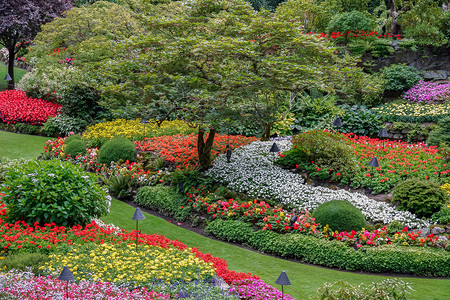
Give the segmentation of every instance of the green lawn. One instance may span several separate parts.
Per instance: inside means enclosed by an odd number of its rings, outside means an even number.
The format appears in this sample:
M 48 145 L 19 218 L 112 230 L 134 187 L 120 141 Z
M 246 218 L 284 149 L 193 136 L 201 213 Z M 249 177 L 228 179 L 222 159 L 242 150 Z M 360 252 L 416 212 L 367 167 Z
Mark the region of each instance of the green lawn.
M 214 256 L 225 259 L 228 263 L 230 270 L 235 270 L 241 272 L 248 272 L 260 276 L 266 283 L 276 286 L 275 282 L 281 271 L 285 270 L 292 284 L 284 290 L 297 299 L 302 299 L 314 295 L 317 288 L 325 282 L 334 282 L 340 280 L 348 281 L 353 284 L 368 283 L 382 280 L 387 277 L 352 273 L 334 270 L 297 263 L 261 254 L 207 238 L 177 226 L 157 217 L 144 213 L 146 219 L 139 222 L 139 229 L 144 232 L 161 234 L 171 239 L 176 239 L 191 247 L 198 247 L 203 253 L 210 253 Z M 411 295 L 410 299 L 434 299 L 439 300 L 448 298 L 450 294 L 450 279 L 403 278 L 403 280 L 410 282 L 415 292 Z M 129 231 L 135 229 L 135 221 L 131 221 L 135 208 L 117 200 L 113 200 L 110 214 L 104 218 L 105 222 L 114 224 Z
M 7 81 L 3 80 L 5 77 L 8 71 L 8 67 L 2 63 L 0 63 L 0 91 L 6 90 L 7 88 Z M 16 85 L 27 72 L 26 70 L 15 68 L 14 71 L 14 76 Z
M 41 154 L 45 145 L 45 143 L 49 138 L 45 137 L 11 133 L 9 132 L 0 131 L 0 157 L 7 157 L 12 159 L 21 158 L 35 158 Z

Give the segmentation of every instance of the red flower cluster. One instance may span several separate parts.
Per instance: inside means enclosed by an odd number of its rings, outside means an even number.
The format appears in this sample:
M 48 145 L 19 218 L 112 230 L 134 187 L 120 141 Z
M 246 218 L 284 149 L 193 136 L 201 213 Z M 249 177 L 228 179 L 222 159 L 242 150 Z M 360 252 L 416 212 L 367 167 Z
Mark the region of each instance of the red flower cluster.
M 178 169 L 189 169 L 195 168 L 198 164 L 198 157 L 197 144 L 198 134 L 190 134 L 186 136 L 178 134 L 180 135 L 155 137 L 149 139 L 147 138 L 143 141 L 136 141 L 135 143 L 138 149 L 142 151 L 151 151 L 156 152 L 165 160 L 176 164 Z M 226 135 L 222 135 L 216 134 L 213 144 L 211 154 L 213 158 L 220 153 L 224 153 L 226 150 L 226 145 L 229 144 L 231 149 L 235 149 L 242 146 L 251 143 L 257 139 L 254 137 L 250 137 Z
M 15 90 L 8 90 L 0 93 L 0 121 L 10 124 L 21 123 L 25 123 L 33 125 L 40 125 L 45 122 L 46 122 L 49 117 L 56 116 L 59 112 L 61 105 L 50 102 L 47 102 L 41 99 L 28 98 L 23 91 Z

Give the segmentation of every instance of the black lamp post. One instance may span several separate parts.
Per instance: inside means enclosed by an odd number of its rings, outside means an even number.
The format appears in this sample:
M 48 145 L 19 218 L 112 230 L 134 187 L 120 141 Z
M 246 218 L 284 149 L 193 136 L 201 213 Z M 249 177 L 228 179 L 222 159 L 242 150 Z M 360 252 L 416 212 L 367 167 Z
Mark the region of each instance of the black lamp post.
M 137 234 L 136 243 L 136 248 L 137 250 L 139 236 L 138 223 L 139 220 L 141 220 L 145 219 L 145 217 L 142 213 L 140 209 L 137 207 L 135 212 L 132 218 L 132 220 L 136 220 L 136 230 Z
M 280 150 L 277 144 L 274 142 L 269 151 L 273 153 L 277 153 L 281 151 Z
M 12 90 L 13 88 L 12 89 L 13 85 L 11 83 L 12 79 L 10 75 L 9 74 L 8 72 L 4 78 L 5 81 L 8 81 L 8 90 Z
M 390 137 L 385 127 L 383 127 L 378 134 L 378 137 L 381 139 L 385 139 Z M 383 142 L 383 149 L 384 147 L 384 140 Z
M 284 294 L 283 287 L 286 285 L 291 285 L 291 283 L 285 271 L 282 271 L 282 272 L 278 278 L 275 283 L 281 285 L 282 287 L 282 299 L 284 299 Z
M 232 154 L 232 152 L 230 148 L 229 149 L 229 144 L 227 144 L 226 147 L 227 148 L 226 153 L 227 163 L 228 163 L 232 162 L 230 161 Z
M 372 167 L 372 173 L 373 175 L 371 176 L 374 176 L 374 168 L 378 168 L 379 167 L 379 163 L 376 156 L 374 156 L 369 163 L 368 166 Z M 371 179 L 370 186 L 370 193 L 372 193 L 372 181 Z
M 68 281 L 74 280 L 74 276 L 73 275 L 69 269 L 68 266 L 64 266 L 64 267 L 61 273 L 58 278 L 58 279 L 62 281 L 66 281 L 66 299 L 68 299 Z
M 144 138 L 145 140 L 146 130 L 146 124 L 150 123 L 148 122 L 150 121 L 146 118 L 142 118 L 140 122 L 142 124 L 144 124 Z
M 335 120 L 334 120 L 332 125 L 335 127 L 339 128 L 343 126 L 342 122 L 339 116 L 337 116 Z

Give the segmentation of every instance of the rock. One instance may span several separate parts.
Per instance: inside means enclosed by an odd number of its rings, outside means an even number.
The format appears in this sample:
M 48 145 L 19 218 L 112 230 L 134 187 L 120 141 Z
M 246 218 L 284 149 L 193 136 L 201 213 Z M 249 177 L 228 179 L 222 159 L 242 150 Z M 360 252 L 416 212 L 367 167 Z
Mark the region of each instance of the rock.
M 424 79 L 429 80 L 443 80 L 447 79 L 448 75 L 448 71 L 446 70 L 431 70 L 423 72 Z
M 433 227 L 431 231 L 432 234 L 436 235 L 440 234 L 445 233 L 445 229 L 441 227 Z
M 447 236 L 439 236 L 438 239 L 438 241 L 445 242 L 449 241 L 448 240 Z
M 445 231 L 446 229 L 446 233 L 450 233 L 450 225 L 449 225 L 447 227 L 446 225 Z
M 420 236 L 423 237 L 424 237 L 430 234 L 430 229 L 428 228 L 424 228 L 419 231 L 421 231 Z
M 404 137 L 400 134 L 395 134 L 393 135 L 393 139 L 399 140 L 397 139 L 401 139 Z

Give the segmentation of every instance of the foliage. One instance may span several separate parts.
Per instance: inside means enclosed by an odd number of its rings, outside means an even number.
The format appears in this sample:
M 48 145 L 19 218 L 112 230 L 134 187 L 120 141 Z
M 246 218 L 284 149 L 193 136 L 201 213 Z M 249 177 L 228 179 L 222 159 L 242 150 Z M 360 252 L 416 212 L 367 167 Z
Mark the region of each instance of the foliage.
M 396 221 L 389 223 L 387 227 L 387 232 L 390 234 L 397 234 L 404 231 L 405 226 L 404 225 L 401 221 Z
M 422 103 L 426 104 L 441 103 L 445 103 L 450 100 L 450 83 L 437 83 L 421 81 L 416 85 L 414 86 L 402 95 L 402 98 L 412 103 Z
M 247 244 L 254 231 L 253 227 L 251 223 L 239 221 L 233 222 L 225 221 L 227 220 L 218 219 L 209 223 L 205 230 L 205 234 L 213 235 L 217 238 L 221 240 L 225 240 L 236 243 Z
M 0 7 L 0 14 L 2 17 L 2 21 L 0 25 L 0 45 L 8 49 L 9 58 L 8 63 L 8 72 L 13 79 L 9 84 L 9 89 L 14 89 L 14 59 L 16 55 L 22 48 L 26 46 L 26 43 L 32 40 L 40 30 L 41 25 L 46 23 L 59 16 L 63 12 L 72 8 L 72 1 L 68 0 L 52 0 L 48 1 L 38 0 L 19 0 L 15 1 L 4 2 Z
M 444 191 L 442 190 L 437 182 L 431 180 L 427 180 L 412 178 L 401 182 L 396 185 L 393 190 L 392 204 L 398 204 L 398 209 L 407 210 L 415 214 L 419 217 L 429 217 L 436 212 L 448 201 L 448 197 Z
M 436 125 L 427 127 L 422 124 L 418 123 L 398 122 L 394 122 L 392 126 L 392 129 L 397 131 L 406 132 L 407 142 L 412 142 L 423 141 L 428 137 L 429 133 L 429 132 L 433 127 L 437 127 Z
M 66 145 L 75 140 L 81 140 L 82 138 L 81 134 L 72 134 L 68 136 L 64 139 L 64 145 Z
M 362 284 L 355 286 L 347 282 L 341 280 L 331 284 L 330 283 L 326 283 L 318 289 L 314 298 L 315 299 L 336 299 L 349 300 L 353 299 L 370 300 L 388 300 L 392 299 L 401 300 L 407 299 L 407 295 L 413 290 L 408 282 L 405 282 L 397 278 L 389 278 L 377 283 L 374 282 L 367 287 Z
M 368 14 L 360 11 L 354 10 L 355 11 L 345 12 L 340 14 L 336 14 L 330 21 L 328 25 L 326 30 L 328 33 L 335 32 L 351 32 L 356 29 L 357 30 L 361 30 L 367 32 L 372 31 L 376 24 L 375 19 Z
M 78 155 L 85 155 L 87 152 L 86 148 L 87 148 L 86 142 L 80 139 L 75 139 L 68 143 L 65 143 L 64 152 L 66 154 L 72 157 L 76 157 Z
M 181 222 L 185 221 L 189 217 L 191 212 L 189 207 L 184 207 L 185 203 L 184 198 L 170 187 L 159 185 L 152 187 L 148 186 L 140 188 L 136 197 L 134 201 L 138 204 L 148 208 L 159 212 L 163 214 L 172 216 Z
M 50 161 L 31 161 L 18 167 L 11 168 L 7 174 L 0 190 L 6 195 L 1 198 L 8 206 L 8 221 L 13 222 L 21 219 L 31 223 L 37 222 L 41 224 L 48 223 L 55 223 L 61 225 L 87 224 L 92 217 L 98 217 L 107 213 L 109 205 L 107 196 L 96 181 L 96 176 L 84 172 L 79 168 L 68 162 L 63 162 L 56 160 Z
M 109 192 L 113 195 L 117 197 L 119 199 L 126 199 L 130 198 L 132 189 L 131 185 L 132 179 L 128 174 L 116 174 L 118 175 L 113 175 L 106 179 L 105 178 L 105 183 L 108 187 Z
M 28 161 L 27 159 L 10 159 L 6 157 L 1 157 L 0 160 L 0 183 L 4 181 L 6 175 L 10 168 L 20 168 L 20 166 Z
M 450 205 L 446 204 L 448 205 L 445 205 L 438 211 L 433 214 L 430 218 L 430 219 L 443 225 L 449 224 L 450 222 Z
M 13 253 L 8 255 L 2 260 L 0 260 L 0 268 L 3 270 L 20 270 L 25 271 L 31 268 L 34 274 L 38 274 L 39 273 L 37 269 L 50 259 L 47 255 L 40 253 L 19 253 L 15 254 Z
M 59 114 L 60 105 L 45 101 L 41 99 L 28 98 L 23 91 L 16 90 L 10 90 L 6 91 L 0 92 L 0 121 L 7 123 L 24 123 L 34 125 L 40 125 L 45 122 L 46 122 L 49 117 L 53 117 Z
M 438 124 L 440 125 L 436 129 L 431 131 L 428 138 L 427 143 L 428 144 L 432 146 L 438 146 L 442 143 L 448 146 L 450 146 L 450 117 L 446 117 L 446 118 L 440 120 Z
M 336 200 L 332 200 L 318 206 L 313 212 L 312 216 L 315 218 L 316 222 L 324 226 L 327 225 L 333 230 L 341 231 L 345 231 L 349 232 L 353 230 L 358 231 L 363 228 L 366 223 L 365 218 L 359 210 L 347 201 Z
M 341 107 L 345 114 L 341 117 L 343 126 L 339 128 L 339 131 L 345 133 L 353 133 L 358 135 L 371 136 L 376 135 L 379 131 L 383 123 L 381 117 L 377 114 L 363 106 L 361 107 L 355 105 L 351 107 L 347 105 Z
M 116 162 L 120 160 L 127 161 L 125 160 L 134 161 L 136 157 L 136 147 L 133 142 L 126 138 L 118 136 L 106 142 L 100 149 L 98 155 L 98 162 L 108 164 L 112 162 Z
M 48 134 L 53 135 L 55 132 L 63 135 L 64 136 L 68 136 L 73 133 L 79 133 L 83 132 L 87 125 L 87 122 L 84 120 L 63 114 L 60 114 L 55 117 L 49 118 L 44 125 L 45 131 Z
M 387 80 L 386 89 L 387 91 L 400 92 L 408 90 L 419 82 L 421 78 L 418 71 L 415 67 L 409 66 L 405 64 L 393 64 L 388 67 L 383 68 L 382 72 Z
M 417 103 L 407 103 L 401 102 L 397 103 L 391 102 L 372 108 L 372 109 L 381 116 L 384 121 L 393 122 L 415 122 L 419 123 L 430 122 L 437 122 L 442 119 L 446 117 L 450 116 L 450 103 L 438 104 L 431 104 L 425 105 Z
M 34 134 L 39 133 L 40 129 L 40 126 L 36 125 L 32 125 L 24 123 L 15 123 L 14 126 L 16 132 L 26 134 Z
M 102 109 L 98 104 L 100 97 L 96 91 L 86 86 L 76 85 L 72 85 L 68 90 L 62 98 L 60 102 L 62 105 L 61 109 L 61 113 L 72 117 L 84 120 L 91 122 L 95 119 L 98 114 Z

